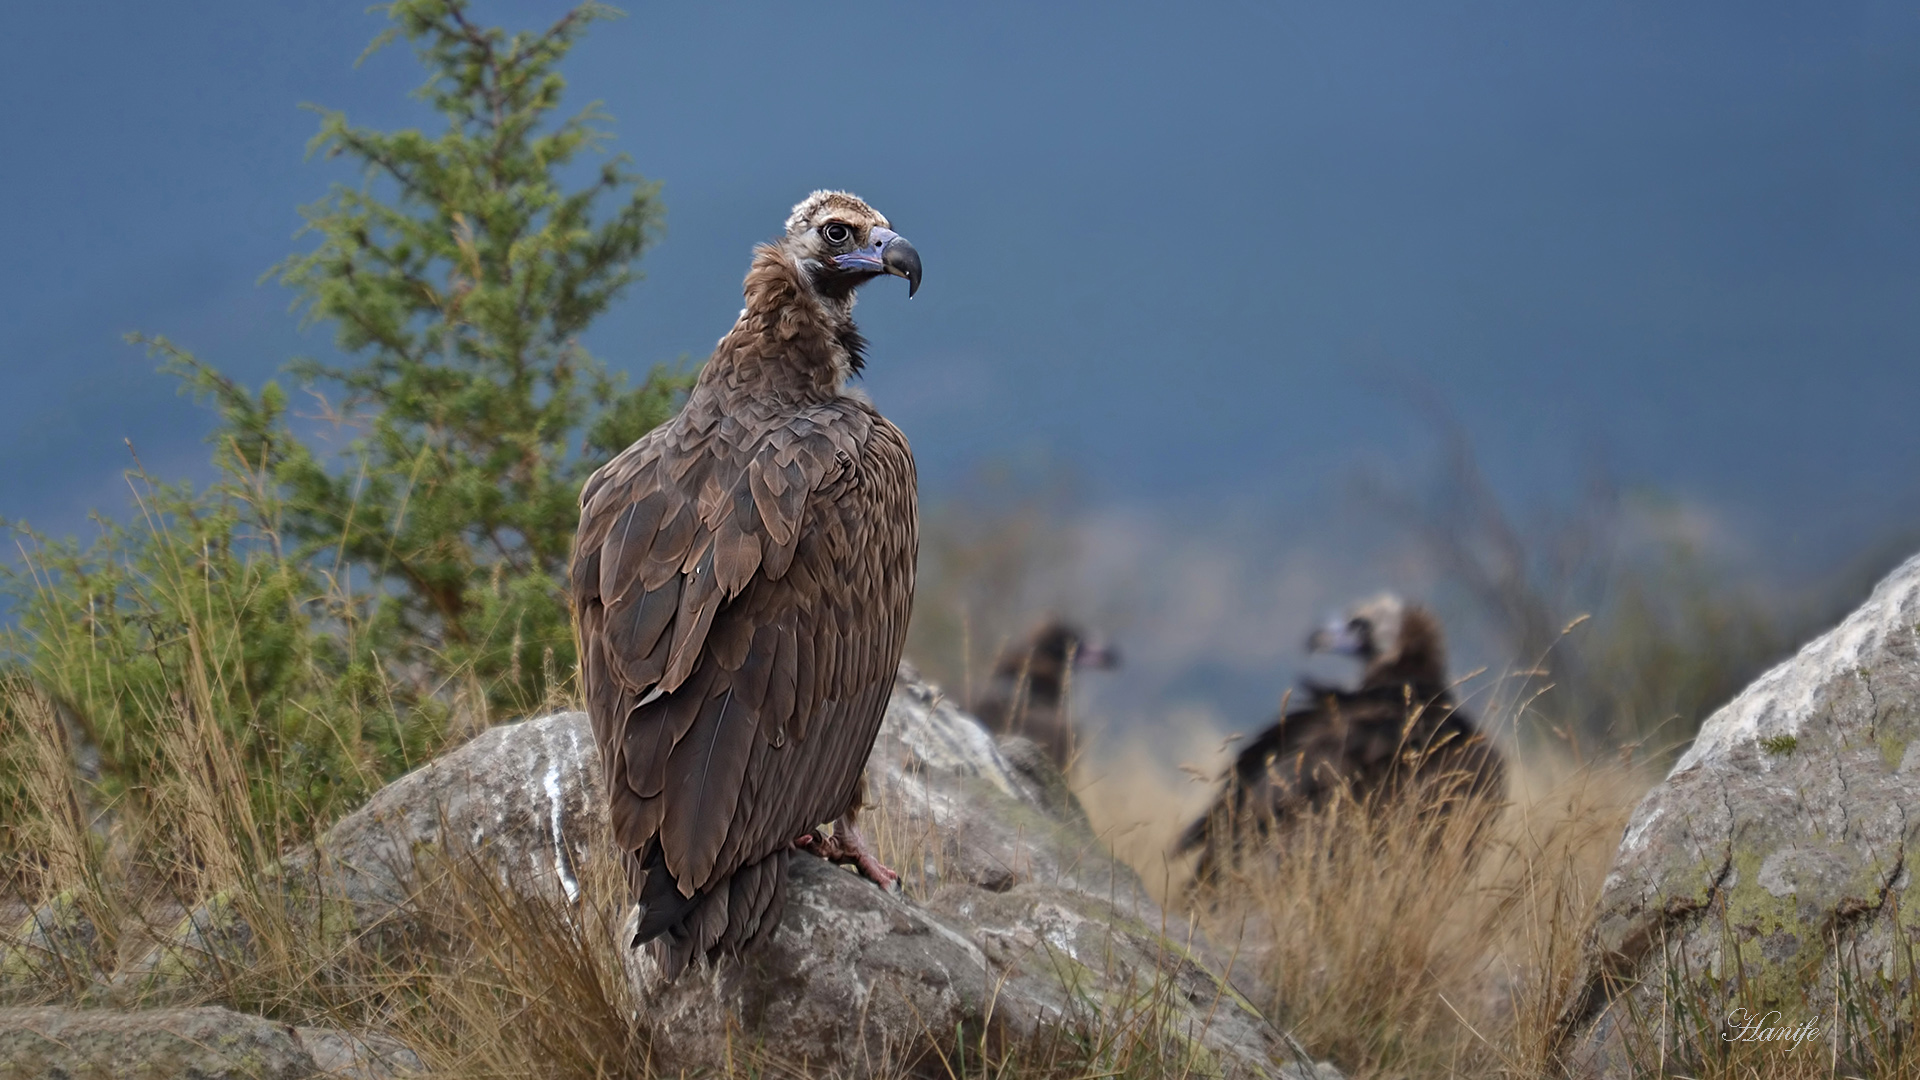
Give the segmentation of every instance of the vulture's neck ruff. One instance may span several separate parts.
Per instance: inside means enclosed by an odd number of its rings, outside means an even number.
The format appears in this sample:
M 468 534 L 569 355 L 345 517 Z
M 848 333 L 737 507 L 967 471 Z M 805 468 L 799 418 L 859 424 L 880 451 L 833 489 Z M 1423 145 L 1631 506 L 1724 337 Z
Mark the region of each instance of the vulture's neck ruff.
M 745 306 L 731 331 L 721 340 L 700 381 L 803 401 L 841 396 L 847 380 L 863 371 L 866 342 L 851 317 L 858 287 L 881 276 L 906 277 L 911 297 L 922 277 L 919 257 L 910 243 L 892 231 L 887 220 L 858 198 L 842 192 L 821 191 L 796 206 L 781 240 L 757 246 L 744 285 Z
M 1363 673 L 1363 686 L 1412 685 L 1418 695 L 1431 696 L 1447 690 L 1446 659 L 1444 636 L 1437 619 L 1423 608 L 1409 607 L 1404 612 L 1391 650 L 1371 659 Z

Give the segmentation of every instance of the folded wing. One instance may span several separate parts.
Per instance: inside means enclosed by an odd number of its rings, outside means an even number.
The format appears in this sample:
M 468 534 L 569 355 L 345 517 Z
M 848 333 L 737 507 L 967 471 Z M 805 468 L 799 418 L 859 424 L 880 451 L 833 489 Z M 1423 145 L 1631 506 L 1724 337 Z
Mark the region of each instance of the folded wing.
M 778 923 L 786 854 L 794 838 L 848 811 L 884 710 L 903 644 L 913 585 L 914 483 L 912 459 L 899 432 L 857 400 L 843 399 L 759 426 L 734 415 L 693 416 L 644 438 L 596 474 L 586 490 L 572 576 L 586 693 L 604 768 L 613 826 L 635 896 L 643 903 L 640 939 L 664 936 L 663 959 L 671 973 L 696 955 L 749 945 Z

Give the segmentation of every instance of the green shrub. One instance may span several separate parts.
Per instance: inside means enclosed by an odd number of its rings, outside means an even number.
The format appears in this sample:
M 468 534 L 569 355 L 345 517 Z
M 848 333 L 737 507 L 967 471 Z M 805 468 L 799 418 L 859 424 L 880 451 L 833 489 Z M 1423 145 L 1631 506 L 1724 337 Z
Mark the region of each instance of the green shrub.
M 213 482 L 203 488 L 154 480 L 135 465 L 136 513 L 124 523 L 102 516 L 92 544 L 51 539 L 14 524 L 22 558 L 0 572 L 16 620 L 5 641 L 12 665 L 57 702 L 83 754 L 97 753 L 103 798 L 140 797 L 161 768 L 152 717 L 201 708 L 239 749 L 257 803 L 295 821 L 325 819 L 468 728 L 563 697 L 576 660 L 562 582 L 582 484 L 594 465 L 669 416 L 690 377 L 659 367 L 633 387 L 582 348 L 578 338 L 632 280 L 660 219 L 657 191 L 614 155 L 575 187 L 561 177 L 608 139 L 597 105 L 563 116 L 560 63 L 587 25 L 610 10 L 586 3 L 540 34 L 475 26 L 462 0 L 401 0 L 384 9 L 393 23 L 372 47 L 405 37 L 429 74 L 419 93 L 446 122 L 439 134 L 355 128 L 341 112 L 325 112 L 312 149 L 361 167 L 360 186 L 339 185 L 302 212 L 315 245 L 274 269 L 310 322 L 333 327 L 339 362 L 293 361 L 287 371 L 350 438 L 338 455 L 316 452 L 289 415 L 288 392 L 274 381 L 252 392 L 164 338 L 142 339 L 181 386 L 214 409 Z

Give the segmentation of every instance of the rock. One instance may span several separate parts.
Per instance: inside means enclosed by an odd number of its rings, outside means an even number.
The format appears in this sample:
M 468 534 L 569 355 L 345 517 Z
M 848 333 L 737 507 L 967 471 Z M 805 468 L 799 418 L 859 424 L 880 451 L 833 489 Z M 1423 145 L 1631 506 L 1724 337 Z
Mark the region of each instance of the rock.
M 350 902 L 356 927 L 370 926 L 404 912 L 413 890 L 418 859 L 427 849 L 485 858 L 523 888 L 545 889 L 572 902 L 580 893 L 578 870 L 591 847 L 606 842 L 605 812 L 591 727 L 584 713 L 562 713 L 486 730 L 466 744 L 377 791 L 367 804 L 327 830 L 314 853 L 288 860 L 293 871 L 318 880 L 317 889 L 325 898 Z
M 1916 1014 L 1914 948 L 1920 944 L 1920 897 L 1912 889 L 1920 838 L 1920 557 L 1904 563 L 1845 621 L 1760 678 L 1706 721 L 1691 748 L 1635 810 L 1602 891 L 1596 923 L 1558 1029 L 1560 1053 L 1574 1075 L 1627 1076 L 1638 1061 L 1686 1062 L 1733 1030 L 1724 1025 L 1733 1009 L 1780 1010 L 1778 1026 L 1816 1023 L 1823 1043 L 1869 1061 L 1876 1038 L 1883 1049 Z M 1864 1027 L 1863 1017 L 1891 1018 L 1896 1030 L 1878 1036 Z M 1660 1030 L 1661 1018 L 1688 1015 L 1699 1021 Z
M 289 1026 L 220 1008 L 209 1007 L 125 1012 L 51 1008 L 0 1009 L 0 1080 L 39 1080 L 50 1077 L 126 1080 L 307 1080 L 324 1075 Z
M 1026 786 L 1026 795 L 1054 816 L 1091 826 L 1084 808 L 1072 791 L 1067 779 L 1046 749 L 1032 739 L 1017 735 L 996 736 L 995 743 L 1002 756 Z
M 1016 737 L 1003 742 L 1015 751 L 1019 765 L 1002 753 L 1001 743 L 904 664 L 866 773 L 871 807 L 862 813 L 863 826 L 885 847 L 887 857 L 919 895 L 928 896 L 945 884 L 962 883 L 1001 892 L 1023 881 L 1043 881 L 1092 892 L 1131 911 L 1157 910 L 1137 877 L 1092 835 L 1085 813 L 1051 760 L 1032 741 Z
M 356 1033 L 318 1027 L 297 1027 L 294 1032 L 296 1040 L 312 1057 L 320 1075 L 341 1080 L 401 1080 L 411 1074 L 425 1071 L 423 1062 L 412 1049 L 393 1037 L 370 1032 Z
M 423 1067 L 411 1050 L 389 1037 L 310 1027 L 298 1028 L 218 1007 L 203 1007 L 125 1011 L 44 1007 L 0 1009 L 0 1080 L 59 1078 L 111 1080 L 399 1080 Z
M 1012 761 L 985 730 L 904 665 L 868 769 L 870 803 L 862 827 L 903 877 L 905 895 L 889 895 L 848 871 L 803 856 L 795 859 L 785 919 L 766 949 L 664 985 L 641 951 L 627 951 L 629 977 L 659 1060 L 674 1067 L 710 1068 L 747 1043 L 835 1074 L 874 1072 L 908 1060 L 1018 1044 L 1069 1047 L 1095 1031 L 1199 1075 L 1328 1077 L 1220 977 L 1205 943 L 1184 929 L 1174 934 L 1134 873 L 1106 851 L 1052 762 L 1011 742 Z M 281 871 L 290 891 L 320 897 L 311 912 L 344 911 L 358 934 L 376 930 L 403 942 L 415 919 L 410 903 L 419 858 L 435 852 L 477 855 L 516 889 L 568 904 L 579 899 L 581 868 L 608 843 L 597 754 L 586 715 L 572 712 L 499 727 L 384 788 Z M 214 945 L 193 948 L 187 932 L 152 952 L 135 970 L 148 980 Z
M 8 935 L 0 936 L 0 1004 L 41 999 L 50 992 L 85 987 L 100 980 L 101 948 L 100 934 L 86 909 L 74 893 L 65 892 L 31 911 Z
M 190 997 L 196 993 L 195 981 L 222 981 L 233 973 L 246 970 L 258 962 L 253 927 L 229 893 L 219 893 L 182 915 L 144 954 L 120 966 L 108 981 L 107 1002 L 126 1007 L 164 1005 L 177 993 Z
M 420 880 L 422 860 L 448 855 L 480 857 L 523 889 L 573 900 L 581 890 L 577 870 L 592 845 L 605 844 L 605 815 L 590 725 L 584 713 L 562 713 L 488 729 L 467 743 L 378 790 L 367 804 L 330 827 L 313 849 L 292 853 L 270 876 L 281 883 L 288 910 L 276 914 L 383 938 L 401 947 L 419 928 L 411 901 Z M 158 944 L 114 973 L 113 1002 L 124 1005 L 161 1003 L 196 992 L 195 981 L 253 963 L 252 932 L 226 897 L 217 896 L 188 913 Z

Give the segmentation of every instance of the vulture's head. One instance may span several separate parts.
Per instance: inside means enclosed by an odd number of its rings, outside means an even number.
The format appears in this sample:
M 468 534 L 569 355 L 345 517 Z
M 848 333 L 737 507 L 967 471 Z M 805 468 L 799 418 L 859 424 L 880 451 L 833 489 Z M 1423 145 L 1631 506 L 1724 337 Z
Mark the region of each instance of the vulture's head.
M 917 291 L 922 275 L 920 258 L 912 244 L 891 229 L 888 219 L 856 196 L 846 192 L 821 190 L 814 192 L 795 206 L 787 221 L 780 247 L 804 272 L 815 292 L 824 300 L 846 305 L 858 287 L 880 276 L 897 276 L 907 279 L 910 297 Z
M 1029 635 L 1025 641 L 1007 650 L 996 665 L 996 674 L 1005 677 L 1023 677 L 1039 682 L 1060 683 L 1068 669 L 1114 669 L 1120 665 L 1120 651 L 1109 643 L 1093 639 L 1073 623 L 1056 617 L 1047 619 Z
M 1314 631 L 1308 639 L 1308 651 L 1351 656 L 1369 664 L 1381 656 L 1398 653 L 1400 631 L 1406 611 L 1405 602 L 1393 594 L 1382 594 L 1358 605 Z
M 1384 593 L 1357 605 L 1312 633 L 1308 641 L 1308 651 L 1352 656 L 1364 663 L 1363 686 L 1401 680 L 1436 686 L 1445 682 L 1444 643 L 1438 621 L 1423 608 L 1408 604 L 1392 593 Z

